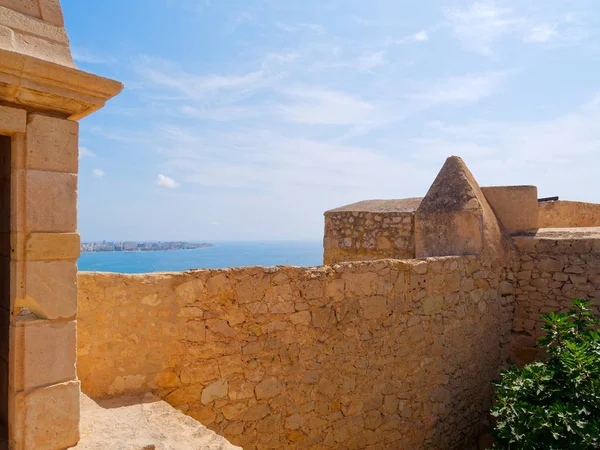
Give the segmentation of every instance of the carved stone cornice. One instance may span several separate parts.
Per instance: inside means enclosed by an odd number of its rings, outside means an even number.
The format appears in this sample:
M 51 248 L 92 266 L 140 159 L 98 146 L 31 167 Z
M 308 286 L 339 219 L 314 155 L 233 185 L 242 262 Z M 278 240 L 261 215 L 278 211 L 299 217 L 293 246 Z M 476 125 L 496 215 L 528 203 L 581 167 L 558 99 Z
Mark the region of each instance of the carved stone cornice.
M 67 67 L 25 55 L 6 50 L 0 49 L 0 103 L 18 106 L 31 111 L 44 112 L 73 120 L 78 120 L 103 107 L 106 101 L 115 96 L 123 90 L 123 84 L 119 82 L 82 71 L 78 69 Z

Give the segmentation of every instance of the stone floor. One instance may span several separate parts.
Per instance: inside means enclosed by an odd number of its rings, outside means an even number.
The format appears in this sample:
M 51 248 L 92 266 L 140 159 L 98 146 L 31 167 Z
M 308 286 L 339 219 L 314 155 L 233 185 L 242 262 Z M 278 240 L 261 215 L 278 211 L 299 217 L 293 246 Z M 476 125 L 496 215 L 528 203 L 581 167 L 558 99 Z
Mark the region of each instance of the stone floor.
M 81 439 L 78 445 L 72 448 L 80 450 L 228 450 L 241 450 L 241 448 L 231 444 L 223 437 L 210 430 L 195 420 L 175 409 L 165 402 L 150 394 L 134 397 L 121 397 L 97 402 L 82 394 L 81 399 Z

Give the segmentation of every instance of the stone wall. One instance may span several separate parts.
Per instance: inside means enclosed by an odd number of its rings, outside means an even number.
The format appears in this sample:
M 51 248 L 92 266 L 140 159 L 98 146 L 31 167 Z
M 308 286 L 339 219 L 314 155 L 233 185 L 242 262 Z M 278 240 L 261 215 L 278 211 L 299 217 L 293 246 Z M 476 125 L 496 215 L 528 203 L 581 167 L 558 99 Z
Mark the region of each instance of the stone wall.
M 515 273 L 517 280 L 512 357 L 516 363 L 529 362 L 543 356 L 543 350 L 536 347 L 535 343 L 542 334 L 541 328 L 543 324 L 540 315 L 555 311 L 567 311 L 572 305 L 571 298 L 583 298 L 593 301 L 596 305 L 600 305 L 600 228 L 589 228 L 585 229 L 555 230 L 543 230 L 523 236 L 516 237 L 515 241 L 521 253 L 519 270 Z
M 324 249 L 324 263 L 329 264 L 350 261 L 365 261 L 389 258 L 394 259 L 407 259 L 415 257 L 414 233 L 414 214 L 423 198 L 407 198 L 392 200 L 366 200 L 325 212 Z
M 328 213 L 325 217 L 324 263 L 329 264 L 347 261 L 366 261 L 386 258 L 403 259 L 414 258 L 414 238 L 413 234 L 414 212 L 389 212 L 384 214 L 362 211 L 340 211 Z
M 554 202 L 545 202 L 539 203 L 538 212 L 538 228 L 559 228 L 582 227 L 596 227 L 600 226 L 600 204 L 571 201 L 558 201 Z
M 21 54 L 30 56 L 69 67 L 75 67 L 71 54 L 69 40 L 65 30 L 63 16 L 59 0 L 0 0 L 0 49 L 4 49 Z
M 531 230 L 538 229 L 538 196 L 537 187 L 533 186 L 493 186 L 480 188 L 494 212 L 508 234 L 515 234 Z
M 471 256 L 401 261 L 384 260 L 308 268 L 248 268 L 139 275 L 79 273 L 78 371 L 83 391 L 95 398 L 150 390 L 243 448 L 470 448 L 485 422 L 492 395 L 490 383 L 507 357 L 513 306 L 509 288 L 505 297 L 498 293 L 507 271 L 499 265 Z

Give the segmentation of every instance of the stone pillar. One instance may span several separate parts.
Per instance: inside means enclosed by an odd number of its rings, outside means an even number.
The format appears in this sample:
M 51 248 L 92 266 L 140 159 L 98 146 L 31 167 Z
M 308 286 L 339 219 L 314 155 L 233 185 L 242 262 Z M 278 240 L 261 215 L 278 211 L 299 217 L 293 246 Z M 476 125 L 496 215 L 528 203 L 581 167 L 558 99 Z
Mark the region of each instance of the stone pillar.
M 64 448 L 76 444 L 79 438 L 79 383 L 76 376 L 76 314 L 77 310 L 76 261 L 79 255 L 79 239 L 77 225 L 78 123 L 29 112 L 25 133 L 14 136 L 12 145 L 11 224 L 12 319 L 10 328 L 9 391 L 9 438 L 16 448 Z
M 2 297 L 0 333 L 4 350 L 0 356 L 0 398 L 9 396 L 0 407 L 0 417 L 8 422 L 9 448 L 17 450 L 42 449 L 63 449 L 76 444 L 79 438 L 79 403 L 80 387 L 76 372 L 77 260 L 80 250 L 77 220 L 78 120 L 103 106 L 106 101 L 122 90 L 121 83 L 77 70 L 74 66 L 58 0 L 0 0 L 0 106 L 0 149 L 5 149 L 6 137 L 10 138 L 9 155 L 0 155 L 6 164 L 10 159 L 10 176 L 4 175 L 0 184 L 8 189 L 6 179 L 10 179 L 10 208 L 3 204 L 0 212 L 11 217 L 1 231 L 9 245 L 0 246 L 6 267 L 0 278 L 11 294 Z

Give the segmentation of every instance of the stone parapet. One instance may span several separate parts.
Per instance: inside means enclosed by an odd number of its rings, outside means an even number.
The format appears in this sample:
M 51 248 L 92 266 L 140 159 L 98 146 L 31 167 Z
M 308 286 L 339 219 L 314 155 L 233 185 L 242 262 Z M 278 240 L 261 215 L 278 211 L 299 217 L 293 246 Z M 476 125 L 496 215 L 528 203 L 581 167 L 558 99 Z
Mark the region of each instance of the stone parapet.
M 563 228 L 586 227 L 600 227 L 600 204 L 571 201 L 557 201 L 553 202 L 541 202 L 538 207 L 538 224 L 539 228 Z
M 414 240 L 414 213 L 422 199 L 417 198 L 398 200 L 370 200 L 327 211 L 325 215 L 324 250 L 324 263 L 329 264 L 347 261 L 363 261 L 389 258 L 396 259 L 407 259 L 415 257 Z
M 530 362 L 543 356 L 544 351 L 536 346 L 536 341 L 543 335 L 541 314 L 558 311 L 567 312 L 572 306 L 572 298 L 583 298 L 591 301 L 596 305 L 600 305 L 600 228 L 575 228 L 571 229 L 542 229 L 529 234 L 515 237 L 515 242 L 520 252 L 520 261 L 515 271 L 516 285 L 516 303 L 512 343 L 512 355 L 513 361 L 520 364 Z
M 151 391 L 243 448 L 299 448 L 316 445 L 344 448 L 465 448 L 473 442 L 485 419 L 491 400 L 491 382 L 506 359 L 512 321 L 512 296 L 500 293 L 508 269 L 501 264 L 472 256 L 399 261 L 354 262 L 308 269 L 291 267 L 226 269 L 139 275 L 79 273 L 78 372 L 83 391 L 94 398 Z

